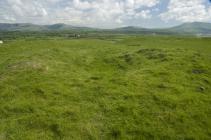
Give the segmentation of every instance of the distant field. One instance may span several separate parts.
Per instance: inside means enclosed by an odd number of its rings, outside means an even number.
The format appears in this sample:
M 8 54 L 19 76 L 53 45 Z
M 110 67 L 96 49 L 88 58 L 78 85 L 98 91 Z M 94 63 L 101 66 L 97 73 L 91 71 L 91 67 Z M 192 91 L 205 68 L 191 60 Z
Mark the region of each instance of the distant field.
M 211 140 L 211 38 L 174 37 L 148 36 L 117 36 L 113 38 L 103 37 L 96 39 L 51 39 L 47 40 L 41 39 L 14 40 L 6 41 L 5 44 L 0 44 L 0 140 L 49 140 L 53 139 L 64 140 L 87 140 L 138 139 L 149 140 L 154 139 L 167 140 L 171 139 L 180 140 Z

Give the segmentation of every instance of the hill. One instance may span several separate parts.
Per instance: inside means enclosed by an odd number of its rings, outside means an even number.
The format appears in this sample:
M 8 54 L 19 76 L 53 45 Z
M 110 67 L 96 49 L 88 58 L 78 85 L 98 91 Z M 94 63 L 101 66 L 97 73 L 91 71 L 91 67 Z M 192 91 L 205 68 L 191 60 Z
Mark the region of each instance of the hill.
M 97 30 L 94 28 L 82 27 L 78 27 L 64 24 L 60 24 L 46 25 L 39 25 L 24 23 L 10 24 L 4 23 L 0 23 L 0 31 L 40 31 L 38 32 L 43 31 L 88 31 Z
M 192 23 L 185 23 L 181 25 L 170 28 L 156 29 L 152 29 L 139 27 L 131 26 L 119 28 L 111 29 L 101 29 L 85 27 L 80 27 L 63 24 L 44 25 L 24 24 L 12 24 L 0 23 L 0 31 L 46 31 L 57 31 L 57 32 L 61 31 L 65 31 L 84 32 L 103 32 L 114 33 L 133 34 L 164 34 L 168 35 L 173 34 L 181 34 L 179 35 L 188 34 L 194 34 L 211 35 L 211 23 L 194 22 Z
M 195 22 L 191 23 L 185 23 L 181 25 L 174 27 L 168 29 L 168 31 L 170 31 L 179 33 L 183 33 L 198 34 L 211 34 L 211 23 Z
M 181 35 L 190 34 L 198 34 L 207 35 L 211 35 L 211 23 L 195 22 L 191 22 L 193 23 L 185 23 L 178 26 L 172 27 L 171 28 L 155 29 L 144 28 L 131 26 L 120 28 L 119 28 L 112 30 L 116 32 L 129 33 L 137 33 L 142 34 L 140 33 L 157 34 L 177 34 Z
M 4 23 L 0 23 L 0 31 L 38 31 L 45 30 L 44 26 L 31 24 L 25 23 L 10 24 Z

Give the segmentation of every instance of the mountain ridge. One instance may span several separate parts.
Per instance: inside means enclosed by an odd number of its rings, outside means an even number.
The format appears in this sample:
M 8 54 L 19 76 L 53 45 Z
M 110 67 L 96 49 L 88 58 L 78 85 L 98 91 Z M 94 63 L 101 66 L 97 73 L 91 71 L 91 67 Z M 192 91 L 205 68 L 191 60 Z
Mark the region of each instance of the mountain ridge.
M 110 29 L 101 29 L 97 28 L 87 27 L 74 26 L 62 23 L 60 23 L 49 25 L 39 25 L 28 23 L 13 23 L 15 24 L 9 23 L 0 23 L 0 31 L 80 31 L 104 31 L 108 32 L 127 33 L 141 33 L 170 34 L 203 34 L 207 35 L 207 34 L 211 35 L 211 23 L 201 22 L 191 22 L 187 23 L 184 23 L 180 25 L 168 28 L 149 28 L 134 26 L 128 26 Z

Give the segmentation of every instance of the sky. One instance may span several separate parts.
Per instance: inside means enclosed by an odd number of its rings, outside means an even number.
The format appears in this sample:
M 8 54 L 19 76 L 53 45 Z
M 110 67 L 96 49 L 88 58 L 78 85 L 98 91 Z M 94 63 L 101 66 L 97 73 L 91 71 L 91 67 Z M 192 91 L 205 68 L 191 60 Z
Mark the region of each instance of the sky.
M 113 28 L 127 26 L 138 26 L 150 28 L 160 28 L 174 26 L 182 23 L 189 22 L 211 22 L 211 0 L 0 0 L 0 23 L 28 23 L 39 24 L 43 25 L 46 24 L 50 24 L 63 23 L 76 26 L 83 26 L 101 28 Z

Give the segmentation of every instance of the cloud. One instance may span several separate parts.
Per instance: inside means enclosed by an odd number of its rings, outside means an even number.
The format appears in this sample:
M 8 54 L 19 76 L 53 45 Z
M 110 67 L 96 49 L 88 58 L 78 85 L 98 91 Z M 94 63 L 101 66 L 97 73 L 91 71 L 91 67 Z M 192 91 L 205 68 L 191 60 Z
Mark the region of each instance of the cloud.
M 88 25 L 86 24 L 97 26 L 101 25 L 102 26 L 112 26 L 119 25 L 125 22 L 126 21 L 139 18 L 142 19 L 150 18 L 151 16 L 151 12 L 148 8 L 152 7 L 158 4 L 160 0 L 150 0 L 147 2 L 144 0 L 99 0 L 91 1 L 73 0 L 68 3 L 64 9 L 65 10 L 57 9 L 57 17 L 59 17 L 63 18 L 63 22 L 69 22 L 73 24 L 75 24 Z
M 87 26 L 108 28 L 112 28 L 117 26 L 128 25 L 134 25 L 138 26 L 150 23 L 151 25 L 156 26 L 157 24 L 162 25 L 164 21 L 172 24 L 180 22 L 206 21 L 211 22 L 211 4 L 208 4 L 208 0 L 168 0 L 164 1 L 160 0 L 0 0 L 0 22 L 14 22 L 42 24 L 46 24 L 63 23 L 80 26 Z
M 170 0 L 170 1 L 167 8 L 168 8 L 168 10 L 160 15 L 161 19 L 165 21 L 176 20 L 174 21 L 187 22 L 192 22 L 196 21 L 207 22 L 211 20 L 211 6 L 206 5 L 205 0 Z
M 33 17 L 40 17 L 45 16 L 47 15 L 47 11 L 45 9 L 42 5 L 42 4 L 36 1 L 32 1 L 20 0 L 7 0 L 6 2 L 8 6 L 9 7 L 11 8 L 7 10 L 11 12 L 11 14 L 23 17 L 25 16 L 28 17 L 32 16 Z
M 143 0 L 35 0 L 37 1 L 29 0 L 0 0 L 0 8 L 3 10 L 0 10 L 0 21 L 6 21 L 11 22 L 9 21 L 20 22 L 28 22 L 44 24 L 55 23 L 64 23 L 76 25 L 97 26 L 107 27 L 124 24 L 124 23 L 134 19 L 150 19 L 152 15 L 151 14 L 151 8 L 157 5 L 161 0 L 147 0 L 149 1 Z

